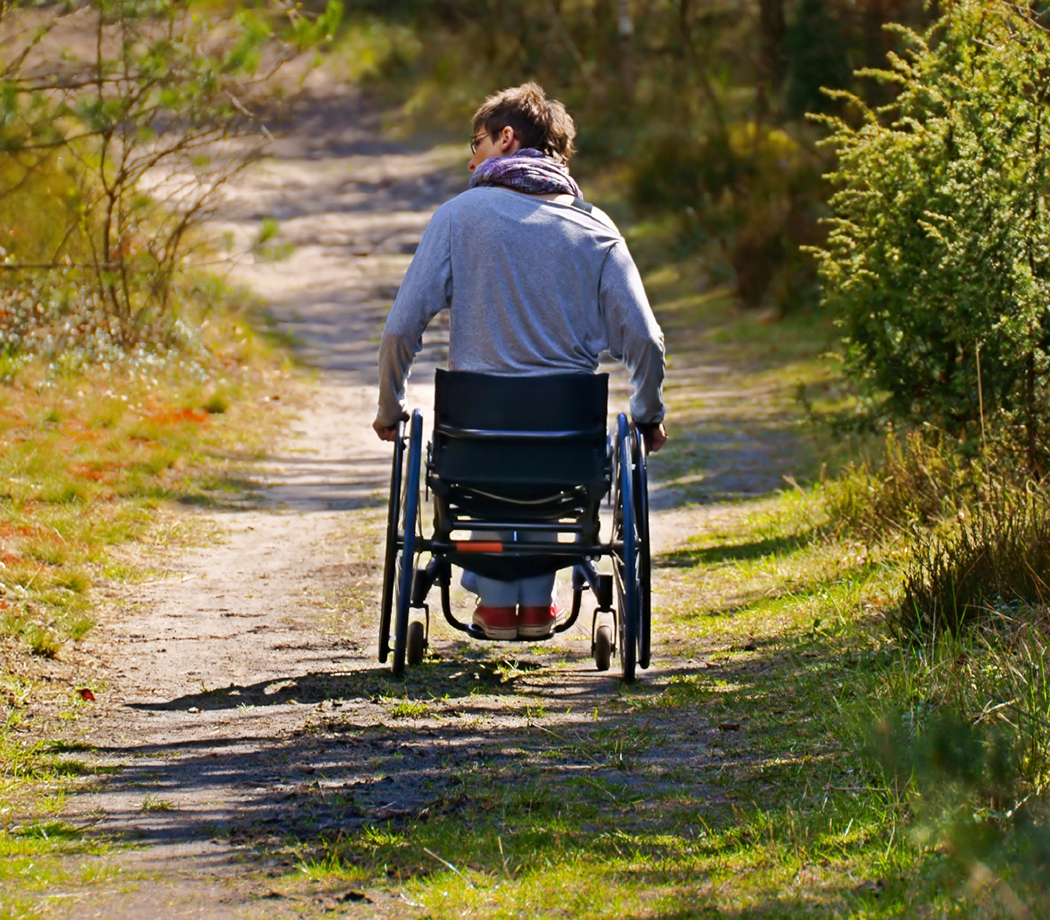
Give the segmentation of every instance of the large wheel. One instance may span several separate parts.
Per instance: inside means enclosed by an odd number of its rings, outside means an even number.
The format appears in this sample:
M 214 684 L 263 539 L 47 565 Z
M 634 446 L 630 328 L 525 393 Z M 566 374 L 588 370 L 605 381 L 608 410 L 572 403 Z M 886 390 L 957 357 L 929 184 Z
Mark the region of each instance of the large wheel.
M 399 676 L 404 673 L 409 622 L 409 610 L 417 558 L 417 533 L 419 526 L 419 492 L 422 446 L 422 414 L 417 410 L 411 417 L 405 476 L 404 498 L 399 531 L 401 549 L 397 561 L 397 573 L 394 608 L 394 653 L 392 667 L 394 675 Z
M 613 542 L 616 547 L 613 554 L 614 579 L 617 593 L 617 613 L 618 649 L 623 680 L 628 683 L 634 681 L 637 658 L 639 629 L 641 617 L 641 568 L 639 559 L 636 514 L 632 434 L 625 415 L 619 414 L 617 422 L 616 464 L 615 475 L 616 490 L 614 506 Z
M 398 559 L 401 548 L 400 527 L 399 527 L 404 498 L 402 492 L 404 457 L 404 422 L 399 420 L 394 446 L 391 479 L 389 495 L 383 582 L 379 627 L 378 659 L 380 663 L 386 663 L 390 650 L 389 639 L 395 587 L 397 580 Z
M 648 494 L 645 441 L 636 428 L 633 432 L 634 450 L 634 487 L 635 521 L 638 538 L 637 551 L 639 564 L 641 611 L 638 634 L 638 665 L 645 670 L 650 664 L 651 638 L 651 560 L 650 551 Z

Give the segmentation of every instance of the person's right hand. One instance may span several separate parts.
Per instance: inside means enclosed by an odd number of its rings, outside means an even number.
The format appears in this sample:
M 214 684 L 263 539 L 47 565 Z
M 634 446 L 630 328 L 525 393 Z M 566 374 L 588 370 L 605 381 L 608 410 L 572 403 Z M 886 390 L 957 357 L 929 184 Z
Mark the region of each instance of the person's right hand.
M 398 426 L 396 422 L 393 426 L 388 426 L 380 423 L 378 419 L 372 423 L 373 429 L 381 441 L 394 442 L 397 438 L 397 434 Z M 401 421 L 408 421 L 409 417 L 405 412 L 402 416 Z
M 652 453 L 657 451 L 668 441 L 668 436 L 665 428 L 662 422 L 650 423 L 645 423 L 631 422 L 632 426 L 641 434 L 647 453 Z

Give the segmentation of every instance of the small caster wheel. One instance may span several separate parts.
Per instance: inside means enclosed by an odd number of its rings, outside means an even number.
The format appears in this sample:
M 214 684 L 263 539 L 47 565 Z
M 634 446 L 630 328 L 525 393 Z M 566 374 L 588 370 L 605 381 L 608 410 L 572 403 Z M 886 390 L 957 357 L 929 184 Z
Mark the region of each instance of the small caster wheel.
M 421 621 L 413 620 L 408 624 L 406 655 L 409 666 L 415 666 L 422 663 L 426 644 L 424 633 L 424 625 Z
M 598 671 L 605 671 L 609 670 L 611 663 L 613 643 L 612 642 L 612 631 L 610 627 L 606 625 L 602 625 L 597 628 L 595 636 L 594 651 L 594 655 Z

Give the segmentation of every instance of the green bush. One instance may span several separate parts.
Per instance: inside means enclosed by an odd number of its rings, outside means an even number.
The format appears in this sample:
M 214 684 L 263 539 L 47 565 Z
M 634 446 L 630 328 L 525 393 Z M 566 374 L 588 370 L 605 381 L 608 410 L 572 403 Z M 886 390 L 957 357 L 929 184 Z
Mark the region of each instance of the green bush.
M 911 812 L 913 839 L 937 862 L 954 866 L 955 874 L 975 888 L 998 887 L 1023 908 L 1006 913 L 1010 916 L 1046 916 L 1050 893 L 1045 882 L 1050 859 L 1050 810 L 1046 796 L 1050 775 L 1050 634 L 1046 608 L 1015 607 L 1012 611 L 992 613 L 981 624 L 958 637 L 943 633 L 918 645 L 906 642 L 876 693 L 889 705 L 890 713 L 876 718 L 870 750 L 889 787 Z
M 820 256 L 825 303 L 840 317 L 849 371 L 880 397 L 879 412 L 916 423 L 928 423 L 975 442 L 984 429 L 993 429 L 1012 449 L 1021 451 L 1033 473 L 1045 469 L 1050 443 L 1045 430 L 1050 418 L 1050 312 L 1050 194 L 1046 154 L 1050 117 L 1047 104 L 1050 34 L 1020 6 L 983 0 L 954 0 L 925 36 L 901 30 L 912 46 L 904 57 L 891 56 L 891 69 L 868 74 L 900 91 L 892 104 L 871 108 L 855 95 L 837 93 L 859 111 L 859 122 L 825 116 L 833 132 L 828 142 L 838 155 L 830 237 Z
M 725 263 L 741 305 L 750 308 L 769 305 L 788 310 L 815 301 L 816 266 L 811 256 L 799 248 L 819 242 L 822 237 L 819 220 L 824 212 L 821 172 L 824 162 L 786 130 L 741 120 L 698 139 L 685 132 L 671 132 L 646 143 L 631 172 L 631 195 L 638 212 L 661 210 L 680 214 L 682 234 L 706 251 L 709 264 Z
M 1038 766 L 1026 762 L 1026 730 L 1016 725 L 1017 719 L 984 719 L 925 704 L 880 722 L 875 735 L 875 750 L 895 790 L 904 794 L 914 818 L 913 838 L 924 847 L 944 854 L 974 891 L 993 886 L 1007 892 L 1014 905 L 1027 905 L 1035 911 L 1011 912 L 1012 916 L 1045 916 L 1047 901 L 1045 879 L 1050 860 L 1050 814 L 1041 794 L 1046 778 L 1044 757 Z M 1040 731 L 1045 749 L 1048 732 Z

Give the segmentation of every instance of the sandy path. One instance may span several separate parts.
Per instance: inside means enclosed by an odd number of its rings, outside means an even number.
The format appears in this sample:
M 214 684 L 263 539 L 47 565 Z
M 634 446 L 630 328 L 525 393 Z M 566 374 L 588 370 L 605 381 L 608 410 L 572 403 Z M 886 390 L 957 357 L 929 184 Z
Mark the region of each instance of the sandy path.
M 79 724 L 80 740 L 94 746 L 93 763 L 116 771 L 107 781 L 71 799 L 68 820 L 133 844 L 103 858 L 74 861 L 74 872 L 101 865 L 107 882 L 50 893 L 41 907 L 54 916 L 175 917 L 304 916 L 338 907 L 341 916 L 406 916 L 407 906 L 383 892 L 291 893 L 273 890 L 266 880 L 295 862 L 281 843 L 420 812 L 479 750 L 507 750 L 525 710 L 491 668 L 499 652 L 462 643 L 438 629 L 434 640 L 447 664 L 437 675 L 450 692 L 439 705 L 470 718 L 445 731 L 405 741 L 378 731 L 389 718 L 389 697 L 402 691 L 375 659 L 376 540 L 388 477 L 389 447 L 372 438 L 375 345 L 386 311 L 432 209 L 464 186 L 464 149 L 414 150 L 383 142 L 365 107 L 347 97 L 317 105 L 233 191 L 221 228 L 248 240 L 268 214 L 281 220 L 281 239 L 296 246 L 289 261 L 238 265 L 234 276 L 260 290 L 318 372 L 310 397 L 277 455 L 253 472 L 266 488 L 229 509 L 207 515 L 222 536 L 205 547 L 158 561 L 167 577 L 121 590 L 123 602 L 83 646 L 109 676 L 94 708 Z M 617 693 L 617 680 L 594 672 L 584 636 L 543 653 L 571 663 L 557 674 L 562 690 L 580 704 Z M 708 509 L 675 507 L 674 493 L 655 491 L 654 551 L 663 551 L 697 531 Z M 442 329 L 437 328 L 409 389 L 412 402 L 427 407 L 432 367 L 443 358 Z M 391 791 L 388 773 L 406 757 L 414 758 L 413 780 Z M 646 679 L 664 679 L 678 665 L 663 648 Z M 493 685 L 490 694 L 477 694 L 477 681 Z
M 265 215 L 281 220 L 281 241 L 295 245 L 293 257 L 277 263 L 241 261 L 231 276 L 264 294 L 282 328 L 295 336 L 304 359 L 319 371 L 279 453 L 251 472 L 266 487 L 231 510 L 205 515 L 222 536 L 209 546 L 160 561 L 168 577 L 123 590 L 124 604 L 83 646 L 110 678 L 79 739 L 101 752 L 100 766 L 120 768 L 117 777 L 73 801 L 70 818 L 103 833 L 146 845 L 106 862 L 131 882 L 129 890 L 70 892 L 53 900 L 52 911 L 80 916 L 238 916 L 254 912 L 260 882 L 245 883 L 239 853 L 309 823 L 311 834 L 325 829 L 316 807 L 281 806 L 327 765 L 314 746 L 299 741 L 305 724 L 330 697 L 353 697 L 352 675 L 387 678 L 376 662 L 374 628 L 343 636 L 323 630 L 328 591 L 347 577 L 345 542 L 356 539 L 347 512 L 378 507 L 389 476 L 389 448 L 373 437 L 375 343 L 394 293 L 432 210 L 462 185 L 447 174 L 463 157 L 441 148 L 416 152 L 375 140 L 378 132 L 363 107 L 348 97 L 300 119 L 293 136 L 280 137 L 272 153 L 232 190 L 220 227 L 242 241 L 255 235 Z M 360 774 L 336 755 L 327 770 Z M 294 900 L 286 906 L 298 916 L 312 905 Z M 260 913 L 282 912 L 271 900 L 257 906 Z M 417 388 L 426 395 L 426 367 Z

